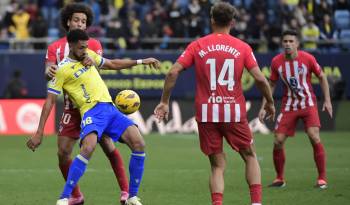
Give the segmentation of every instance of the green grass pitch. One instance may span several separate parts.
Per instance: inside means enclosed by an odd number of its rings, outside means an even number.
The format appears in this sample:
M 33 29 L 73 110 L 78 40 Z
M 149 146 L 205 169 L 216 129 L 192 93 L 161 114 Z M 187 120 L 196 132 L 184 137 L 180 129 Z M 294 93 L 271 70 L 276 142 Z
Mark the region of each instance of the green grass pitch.
M 274 171 L 272 163 L 272 135 L 255 135 L 256 147 L 262 170 L 263 196 L 263 204 L 270 205 L 343 205 L 350 204 L 350 132 L 322 132 L 321 137 L 325 146 L 327 155 L 327 166 L 329 187 L 326 191 L 313 188 L 317 176 L 311 146 L 305 134 L 299 132 L 296 137 L 288 140 L 286 146 L 286 174 L 287 186 L 281 189 L 265 188 L 274 179 Z M 156 134 L 145 136 L 147 144 L 147 157 L 144 177 L 139 195 L 142 199 L 144 205 L 210 205 L 210 196 L 208 187 L 209 165 L 208 160 L 199 150 L 198 140 L 196 135 L 171 134 L 163 136 Z M 56 137 L 46 137 L 39 149 L 34 153 L 25 148 L 26 137 L 0 137 L 0 204 L 13 205 L 54 205 L 63 187 L 63 180 L 57 166 L 56 147 Z M 119 189 L 107 159 L 100 148 L 98 148 L 89 164 L 88 170 L 79 183 L 85 196 L 86 205 L 118 205 Z M 236 153 L 225 146 L 228 161 L 225 176 L 225 183 L 224 204 L 248 205 L 250 201 L 247 187 L 244 177 L 244 169 L 243 162 Z M 116 144 L 124 156 L 125 163 L 127 166 L 130 152 L 125 145 Z M 75 154 L 79 151 L 76 146 Z

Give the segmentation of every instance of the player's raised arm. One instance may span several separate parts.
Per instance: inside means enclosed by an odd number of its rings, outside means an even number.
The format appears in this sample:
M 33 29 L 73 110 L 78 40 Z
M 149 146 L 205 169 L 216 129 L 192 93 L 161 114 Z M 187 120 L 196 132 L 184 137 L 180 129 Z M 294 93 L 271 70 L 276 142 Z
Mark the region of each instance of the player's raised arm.
M 130 68 L 133 66 L 140 64 L 147 65 L 149 65 L 151 68 L 158 69 L 160 68 L 160 61 L 154 58 L 148 58 L 136 60 L 126 59 L 105 59 L 104 57 L 104 61 L 102 67 L 101 65 L 101 69 L 122 70 L 120 69 Z
M 54 104 L 55 104 L 57 97 L 57 95 L 56 94 L 48 93 L 46 100 L 43 106 L 42 110 L 38 127 L 36 132 L 27 142 L 27 147 L 33 151 L 41 144 L 42 139 L 45 126 L 46 122 Z

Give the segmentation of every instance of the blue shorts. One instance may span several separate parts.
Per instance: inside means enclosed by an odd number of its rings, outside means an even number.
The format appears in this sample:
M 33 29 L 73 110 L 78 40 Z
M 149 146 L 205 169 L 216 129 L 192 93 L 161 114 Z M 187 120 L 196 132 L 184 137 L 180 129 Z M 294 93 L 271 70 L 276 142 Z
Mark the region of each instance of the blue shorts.
M 107 134 L 115 143 L 119 139 L 126 129 L 131 126 L 136 124 L 128 118 L 122 113 L 111 103 L 97 103 L 94 107 L 87 111 L 84 115 L 81 122 L 81 130 L 80 135 L 81 141 L 87 135 L 92 132 L 96 132 L 98 137 L 99 142 L 103 134 Z

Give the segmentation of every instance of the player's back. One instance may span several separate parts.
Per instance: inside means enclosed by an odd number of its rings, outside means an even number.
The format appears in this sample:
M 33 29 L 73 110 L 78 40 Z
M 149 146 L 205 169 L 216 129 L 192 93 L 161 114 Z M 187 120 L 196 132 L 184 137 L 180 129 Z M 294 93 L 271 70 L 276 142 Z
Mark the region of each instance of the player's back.
M 249 45 L 238 39 L 228 34 L 210 34 L 191 43 L 186 51 L 183 55 L 187 52 L 193 53 L 193 61 L 196 71 L 196 100 L 197 120 L 212 122 L 238 122 L 246 115 L 245 106 L 245 101 L 241 84 L 241 79 L 244 68 L 250 69 L 257 66 L 254 56 Z M 182 61 L 180 56 L 178 62 L 183 65 Z

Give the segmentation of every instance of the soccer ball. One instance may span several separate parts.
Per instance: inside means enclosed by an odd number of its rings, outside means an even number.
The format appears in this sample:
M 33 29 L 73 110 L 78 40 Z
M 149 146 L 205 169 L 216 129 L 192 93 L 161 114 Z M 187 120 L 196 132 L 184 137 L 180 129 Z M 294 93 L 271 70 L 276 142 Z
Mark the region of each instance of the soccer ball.
M 126 114 L 130 114 L 135 112 L 139 109 L 140 105 L 140 98 L 138 94 L 135 91 L 131 90 L 121 90 L 117 95 L 115 99 L 115 103 L 117 108 L 123 113 Z

